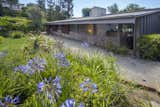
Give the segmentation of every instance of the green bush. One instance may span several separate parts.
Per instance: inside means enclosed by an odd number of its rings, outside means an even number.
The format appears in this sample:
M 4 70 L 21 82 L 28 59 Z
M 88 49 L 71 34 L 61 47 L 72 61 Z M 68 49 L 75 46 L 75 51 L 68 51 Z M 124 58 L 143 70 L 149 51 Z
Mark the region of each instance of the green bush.
M 127 55 L 129 53 L 129 49 L 128 48 L 123 46 L 124 47 L 118 47 L 117 50 L 117 54 Z
M 107 51 L 109 51 L 113 52 L 117 54 L 126 55 L 129 53 L 129 49 L 126 47 L 122 46 L 122 47 L 114 45 L 112 42 L 109 42 L 106 47 L 107 49 Z
M 10 37 L 15 38 L 15 39 L 18 38 L 24 37 L 24 33 L 20 31 L 13 31 L 10 33 Z
M 0 17 L 0 26 L 2 29 L 0 31 L 1 34 L 6 34 L 6 36 L 9 32 L 10 31 L 17 30 L 25 32 L 27 32 L 31 29 L 30 28 L 31 21 L 25 18 L 21 17 L 13 17 L 15 18 L 11 17 Z
M 4 39 L 1 35 L 0 38 L 0 45 L 3 41 Z
M 141 57 L 145 59 L 158 60 L 160 61 L 160 34 L 152 34 L 148 35 L 145 35 L 139 38 L 138 43 L 138 47 L 140 55 L 140 57 Z

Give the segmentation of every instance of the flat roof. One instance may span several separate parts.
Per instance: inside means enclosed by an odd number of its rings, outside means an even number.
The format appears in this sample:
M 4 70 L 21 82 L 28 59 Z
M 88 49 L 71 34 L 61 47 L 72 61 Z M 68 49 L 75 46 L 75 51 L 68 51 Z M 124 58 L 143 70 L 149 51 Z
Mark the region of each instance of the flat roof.
M 66 24 L 87 24 L 94 23 L 92 24 L 105 23 L 135 23 L 135 19 L 138 17 L 149 15 L 155 13 L 160 12 L 160 8 L 155 8 L 157 9 L 146 9 L 141 11 L 133 12 L 124 13 L 114 14 L 109 14 L 105 16 L 93 17 L 86 17 L 76 18 L 64 20 L 61 20 L 49 22 L 45 23 L 48 25 L 57 25 L 61 24 L 59 25 Z

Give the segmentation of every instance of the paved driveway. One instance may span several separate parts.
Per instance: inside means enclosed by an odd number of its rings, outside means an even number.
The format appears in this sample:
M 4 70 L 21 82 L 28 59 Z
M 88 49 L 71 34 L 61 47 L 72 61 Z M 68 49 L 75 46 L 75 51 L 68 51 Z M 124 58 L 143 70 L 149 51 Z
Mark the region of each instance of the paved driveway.
M 160 90 L 160 62 L 147 61 L 147 60 L 136 59 L 132 57 L 116 55 L 113 55 L 117 58 L 116 63 L 117 64 L 120 70 L 120 75 L 121 73 L 122 78 L 127 79 L 129 81 L 133 81 L 140 84 L 157 89 L 159 92 Z M 66 38 L 55 36 L 50 36 L 50 37 L 64 42 L 64 47 L 69 48 L 75 52 L 88 54 L 92 55 L 93 53 L 97 53 L 97 52 L 101 54 L 106 55 L 108 54 L 105 50 L 95 46 L 90 46 L 87 48 L 82 47 L 80 41 L 72 40 Z

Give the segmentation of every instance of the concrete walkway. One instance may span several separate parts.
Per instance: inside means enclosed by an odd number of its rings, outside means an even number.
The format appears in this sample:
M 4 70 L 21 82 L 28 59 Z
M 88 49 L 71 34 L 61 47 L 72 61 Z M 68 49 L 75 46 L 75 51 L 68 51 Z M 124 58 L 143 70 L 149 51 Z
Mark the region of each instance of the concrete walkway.
M 147 60 L 136 59 L 132 57 L 116 55 L 113 56 L 115 56 L 117 60 L 116 63 L 118 66 L 120 70 L 121 77 L 128 81 L 136 82 L 136 83 L 149 87 L 153 88 L 160 92 L 160 62 L 147 61 Z M 57 40 L 63 41 L 64 43 L 64 47 L 69 48 L 75 52 L 77 52 L 89 54 L 98 53 L 96 52 L 103 54 L 103 55 L 107 55 L 108 54 L 105 50 L 95 46 L 90 46 L 86 48 L 82 47 L 80 41 L 72 40 L 66 38 L 55 36 L 50 36 L 53 38 Z

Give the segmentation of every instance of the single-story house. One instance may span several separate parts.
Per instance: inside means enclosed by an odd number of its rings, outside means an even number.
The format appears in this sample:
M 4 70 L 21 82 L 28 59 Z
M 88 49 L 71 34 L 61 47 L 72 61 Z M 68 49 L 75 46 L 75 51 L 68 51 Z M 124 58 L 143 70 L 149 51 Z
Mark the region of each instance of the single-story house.
M 109 14 L 104 16 L 88 17 L 76 18 L 64 20 L 55 21 L 46 23 L 46 29 L 48 33 L 55 35 L 63 36 L 69 38 L 82 41 L 85 41 L 91 44 L 99 46 L 104 47 L 111 43 L 114 45 L 119 46 L 124 46 L 132 50 L 135 54 L 137 47 L 137 39 L 141 36 L 146 35 L 144 34 L 160 33 L 160 9 L 158 8 L 156 9 L 147 9 L 142 11 L 126 13 L 113 14 Z

